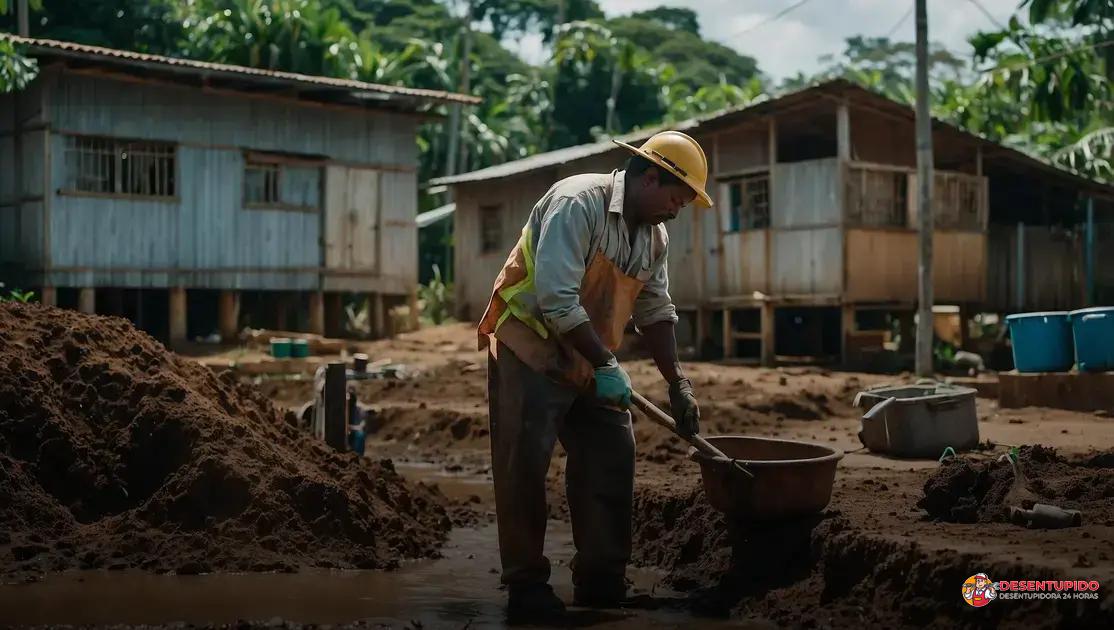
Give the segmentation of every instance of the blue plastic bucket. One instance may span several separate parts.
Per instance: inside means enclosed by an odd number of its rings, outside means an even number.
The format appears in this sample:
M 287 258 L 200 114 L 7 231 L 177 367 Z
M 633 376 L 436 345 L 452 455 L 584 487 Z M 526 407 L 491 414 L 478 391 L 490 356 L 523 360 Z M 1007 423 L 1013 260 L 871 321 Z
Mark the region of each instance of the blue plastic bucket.
M 289 358 L 291 355 L 291 340 L 288 338 L 271 338 L 270 341 L 271 355 L 275 358 Z
M 309 356 L 309 345 L 306 339 L 299 338 L 291 340 L 291 347 L 290 356 L 294 358 L 305 358 Z
M 1095 307 L 1073 311 L 1069 315 L 1074 337 L 1074 346 L 1079 370 L 1096 372 L 1114 370 L 1114 307 Z
M 1015 367 L 1018 372 L 1061 372 L 1070 370 L 1074 363 L 1074 357 L 1071 326 L 1068 312 L 1038 312 L 1036 313 L 1020 313 L 1007 316 L 1006 321 L 1009 326 Z

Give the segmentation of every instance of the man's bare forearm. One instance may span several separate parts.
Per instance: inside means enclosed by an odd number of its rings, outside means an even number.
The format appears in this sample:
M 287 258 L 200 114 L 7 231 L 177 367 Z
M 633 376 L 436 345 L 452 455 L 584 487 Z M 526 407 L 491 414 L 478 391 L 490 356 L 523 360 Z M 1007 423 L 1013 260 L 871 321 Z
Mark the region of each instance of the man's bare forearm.
M 673 322 L 668 320 L 655 323 L 641 329 L 652 357 L 664 379 L 671 384 L 685 377 L 678 359 L 675 336 L 675 326 Z
M 595 367 L 601 367 L 612 360 L 614 356 L 603 344 L 590 322 L 586 321 L 564 334 L 562 338 L 570 344 Z

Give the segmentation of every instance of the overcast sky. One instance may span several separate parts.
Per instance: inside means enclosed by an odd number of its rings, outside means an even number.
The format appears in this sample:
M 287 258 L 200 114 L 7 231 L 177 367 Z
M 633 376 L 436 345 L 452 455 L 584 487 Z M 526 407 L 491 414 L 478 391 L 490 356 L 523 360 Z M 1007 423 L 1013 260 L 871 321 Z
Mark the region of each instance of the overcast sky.
M 664 5 L 692 7 L 698 13 L 702 36 L 720 42 L 757 59 L 761 70 L 778 80 L 802 70 L 806 74 L 820 69 L 816 59 L 822 55 L 842 52 L 844 38 L 858 34 L 875 37 L 885 35 L 896 26 L 913 4 L 913 0 L 811 0 L 777 20 L 760 26 L 745 34 L 738 34 L 799 0 L 597 0 L 609 17 Z M 994 28 L 993 22 L 970 0 L 928 0 L 929 38 L 953 51 L 967 53 L 966 37 L 975 32 Z M 1021 0 L 978 0 L 1001 23 L 1005 24 Z M 519 51 L 527 60 L 538 63 L 544 56 L 539 38 L 524 38 Z M 914 40 L 914 21 L 911 13 L 893 34 L 892 39 L 906 41 Z

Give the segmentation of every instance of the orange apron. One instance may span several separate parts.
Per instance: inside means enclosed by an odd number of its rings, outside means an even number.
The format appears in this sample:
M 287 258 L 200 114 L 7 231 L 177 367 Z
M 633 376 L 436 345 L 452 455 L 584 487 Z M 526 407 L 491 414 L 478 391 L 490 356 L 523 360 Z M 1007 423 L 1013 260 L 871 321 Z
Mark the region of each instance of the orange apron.
M 527 276 L 527 264 L 520 243 L 513 250 L 496 280 L 491 299 L 478 328 L 480 349 L 495 348 L 490 339 L 493 335 L 517 356 L 524 364 L 556 381 L 585 390 L 592 382 L 593 366 L 577 351 L 551 330 L 546 338 L 514 315 L 503 318 L 509 307 L 499 292 L 521 281 Z M 591 325 L 605 346 L 613 352 L 618 349 L 622 341 L 625 328 L 632 316 L 636 299 L 644 285 L 642 281 L 625 273 L 601 251 L 597 251 L 584 273 L 579 294 L 580 304 L 587 312 Z

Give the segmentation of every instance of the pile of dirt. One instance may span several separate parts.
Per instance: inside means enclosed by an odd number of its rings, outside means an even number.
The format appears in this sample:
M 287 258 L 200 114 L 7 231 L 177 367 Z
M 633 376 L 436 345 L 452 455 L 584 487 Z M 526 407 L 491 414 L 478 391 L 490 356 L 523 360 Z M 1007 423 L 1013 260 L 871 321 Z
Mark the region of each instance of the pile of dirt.
M 838 487 L 831 506 L 821 515 L 766 524 L 730 522 L 709 506 L 695 475 L 663 483 L 642 483 L 636 488 L 633 563 L 663 568 L 667 585 L 687 594 L 679 604 L 700 616 L 753 620 L 756 626 L 773 623 L 780 627 L 924 627 L 975 628 L 1020 623 L 1032 628 L 1106 627 L 1112 598 L 1091 602 L 1030 600 L 1009 602 L 1009 606 L 990 606 L 975 617 L 959 595 L 959 585 L 977 569 L 995 577 L 1024 576 L 1029 579 L 1063 579 L 1063 569 L 1011 561 L 1012 553 L 992 556 L 939 546 L 940 539 L 924 533 L 923 539 L 895 536 L 917 517 L 879 510 L 879 505 L 892 504 L 897 490 L 880 493 L 878 499 Z M 1041 538 L 1034 538 L 1025 544 L 1041 550 Z M 1001 524 L 981 527 L 1009 528 Z
M 400 559 L 433 555 L 451 527 L 443 496 L 428 487 L 409 484 L 397 474 L 389 460 L 374 462 L 349 453 L 340 454 L 289 426 L 268 399 L 227 372 L 220 374 L 173 354 L 123 319 L 90 316 L 41 306 L 4 303 L 0 305 L 0 533 L 0 565 L 9 577 L 28 577 L 47 571 L 74 568 L 129 568 L 190 573 L 220 570 L 293 570 L 301 566 L 377 568 L 395 566 Z
M 1035 502 L 1082 510 L 1085 521 L 1104 522 L 1114 515 L 1114 452 L 1101 453 L 1082 459 L 1070 461 L 1057 454 L 1055 450 L 1037 445 L 1022 447 L 1019 451 L 1019 468 L 1027 482 L 1018 489 L 1013 467 L 1008 462 L 997 459 L 978 461 L 967 458 L 948 459 L 925 483 L 923 496 L 916 504 L 936 519 L 962 523 L 984 523 L 1009 520 L 1009 508 L 1015 505 L 1028 508 Z

